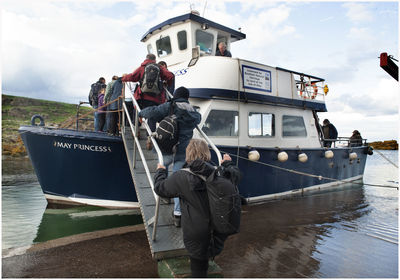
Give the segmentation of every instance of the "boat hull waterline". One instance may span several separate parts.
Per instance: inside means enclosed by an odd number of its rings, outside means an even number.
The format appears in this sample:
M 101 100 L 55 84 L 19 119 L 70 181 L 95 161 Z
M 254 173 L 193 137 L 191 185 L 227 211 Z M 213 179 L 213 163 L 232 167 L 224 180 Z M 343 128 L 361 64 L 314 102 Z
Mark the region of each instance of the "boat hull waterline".
M 130 172 L 122 139 L 102 133 L 49 128 L 37 126 L 21 126 L 19 132 L 24 143 L 42 189 L 49 203 L 56 204 L 82 204 L 93 205 L 111 208 L 138 208 L 139 206 Z M 308 159 L 305 163 L 298 160 L 299 149 L 293 148 L 283 150 L 288 154 L 288 160 L 284 162 L 279 161 L 277 155 L 279 150 L 275 148 L 260 148 L 254 147 L 260 154 L 259 161 L 254 162 L 247 159 L 251 147 L 240 147 L 218 146 L 221 152 L 230 154 L 233 161 L 237 161 L 242 174 L 242 178 L 239 188 L 240 194 L 250 202 L 256 202 L 303 194 L 337 186 L 345 182 L 361 180 L 366 162 L 368 147 L 353 147 L 350 151 L 347 147 L 330 149 L 334 152 L 334 157 L 330 159 L 325 158 L 325 148 L 314 148 L 302 149 L 301 153 L 307 153 Z M 357 158 L 353 160 L 349 159 L 349 152 L 357 153 Z

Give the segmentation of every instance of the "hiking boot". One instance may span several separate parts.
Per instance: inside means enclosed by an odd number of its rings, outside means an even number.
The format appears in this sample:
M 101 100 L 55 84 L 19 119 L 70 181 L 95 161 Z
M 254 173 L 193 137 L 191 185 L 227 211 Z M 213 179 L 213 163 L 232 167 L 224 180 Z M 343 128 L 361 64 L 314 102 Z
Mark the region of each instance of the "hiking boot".
M 177 226 L 177 228 L 181 227 L 181 216 L 174 215 L 173 211 L 172 213 L 173 218 L 173 222 L 176 228 Z
M 153 145 L 150 138 L 148 138 L 146 144 L 146 149 L 148 150 L 152 150 L 153 146 Z

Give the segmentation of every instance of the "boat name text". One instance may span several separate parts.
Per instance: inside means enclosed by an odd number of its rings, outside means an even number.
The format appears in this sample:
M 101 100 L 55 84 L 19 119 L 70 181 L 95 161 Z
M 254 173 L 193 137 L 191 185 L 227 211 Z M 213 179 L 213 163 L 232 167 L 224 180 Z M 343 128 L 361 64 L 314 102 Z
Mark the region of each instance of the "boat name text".
M 69 143 L 65 142 L 61 142 L 55 141 L 54 143 L 54 147 L 59 148 L 68 149 L 79 150 L 97 152 L 111 152 L 111 147 L 107 146 L 89 145 L 85 144 Z

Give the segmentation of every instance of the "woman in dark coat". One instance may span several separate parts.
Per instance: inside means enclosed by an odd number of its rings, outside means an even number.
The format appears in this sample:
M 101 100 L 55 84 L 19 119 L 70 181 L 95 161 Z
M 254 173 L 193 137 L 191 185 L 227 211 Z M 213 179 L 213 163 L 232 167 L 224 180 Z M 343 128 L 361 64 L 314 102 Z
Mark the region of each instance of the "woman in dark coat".
M 225 240 L 228 236 L 212 231 L 210 224 L 210 216 L 208 202 L 208 198 L 205 183 L 199 177 L 184 170 L 180 170 L 174 173 L 169 178 L 165 166 L 159 165 L 155 177 L 155 192 L 162 197 L 170 198 L 179 196 L 181 205 L 183 239 L 185 246 L 189 253 L 191 264 L 192 277 L 207 277 L 208 263 L 208 259 L 217 255 L 222 251 Z M 202 140 L 192 138 L 186 150 L 186 162 L 183 168 L 188 168 L 194 173 L 207 177 L 212 173 L 215 168 L 210 162 L 211 157 L 209 149 L 206 143 Z M 236 185 L 240 175 L 239 169 L 232 162 L 230 156 L 225 154 L 222 163 L 222 175 L 230 179 Z

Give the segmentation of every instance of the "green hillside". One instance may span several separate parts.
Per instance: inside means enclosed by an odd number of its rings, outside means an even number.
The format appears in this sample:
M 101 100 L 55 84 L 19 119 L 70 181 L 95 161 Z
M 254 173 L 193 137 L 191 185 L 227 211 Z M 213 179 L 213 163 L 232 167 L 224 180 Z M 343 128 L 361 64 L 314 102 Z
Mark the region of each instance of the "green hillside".
M 75 124 L 75 119 L 77 111 L 77 104 L 71 104 L 37 99 L 13 96 L 2 94 L 2 154 L 15 156 L 22 155 L 27 155 L 21 139 L 18 133 L 18 128 L 22 125 L 30 125 L 31 117 L 36 114 L 41 115 L 44 119 L 46 126 L 59 127 L 74 128 Z M 89 113 L 93 110 L 89 107 L 81 107 L 80 114 L 81 115 Z M 91 128 L 93 126 L 93 122 L 88 122 L 81 127 Z

